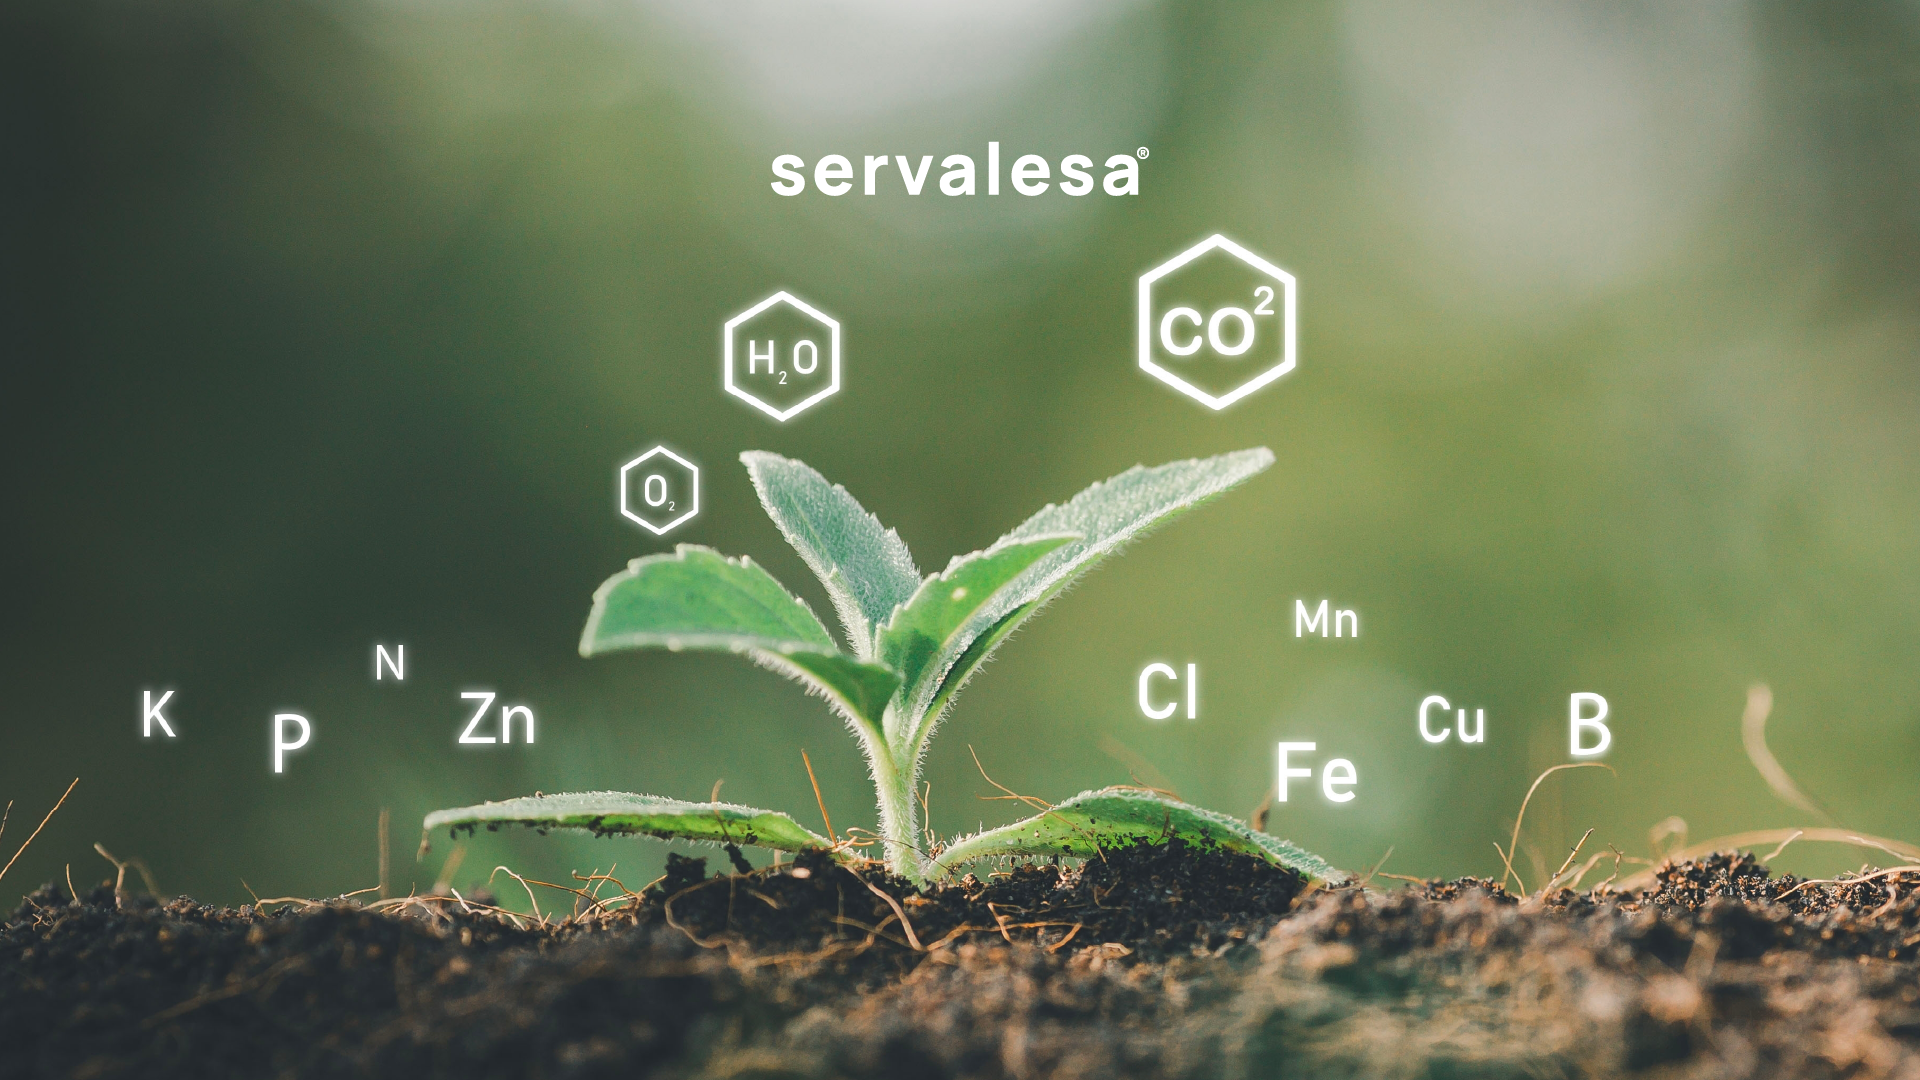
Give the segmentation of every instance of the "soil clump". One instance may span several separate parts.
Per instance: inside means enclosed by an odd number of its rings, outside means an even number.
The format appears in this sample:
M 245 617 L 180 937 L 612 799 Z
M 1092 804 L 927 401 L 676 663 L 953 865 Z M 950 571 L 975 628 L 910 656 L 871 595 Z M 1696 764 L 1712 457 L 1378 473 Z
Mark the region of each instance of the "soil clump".
M 856 874 L 822 857 L 711 878 L 703 859 L 671 858 L 668 876 L 613 908 L 583 895 L 566 918 L 514 918 L 467 897 L 219 909 L 119 894 L 106 885 L 74 901 L 52 886 L 30 895 L 0 930 L 0 1075 L 91 1078 L 259 1076 L 582 1077 L 1575 1077 L 1920 1077 L 1920 872 L 1889 873 L 1841 883 L 1808 883 L 1733 853 L 1662 867 L 1648 892 L 1570 891 L 1519 899 L 1489 881 L 1424 882 L 1406 888 L 1308 887 L 1297 875 L 1253 859 L 1166 846 L 1116 850 L 1082 865 L 1022 864 L 920 894 L 874 869 Z

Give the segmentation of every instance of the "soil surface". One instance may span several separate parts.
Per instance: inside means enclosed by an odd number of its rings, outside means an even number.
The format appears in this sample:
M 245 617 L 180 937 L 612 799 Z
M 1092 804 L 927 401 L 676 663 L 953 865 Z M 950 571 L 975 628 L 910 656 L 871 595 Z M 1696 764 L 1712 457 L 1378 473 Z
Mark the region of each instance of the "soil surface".
M 1167 848 L 1115 851 L 1079 867 L 1023 866 L 920 896 L 899 881 L 810 858 L 749 874 L 708 875 L 704 860 L 673 858 L 667 877 L 614 907 L 549 892 L 575 905 L 541 921 L 510 917 L 468 897 L 216 909 L 98 890 L 75 901 L 50 886 L 28 898 L 0 931 L 0 1076 L 107 1077 L 812 1077 L 1892 1077 L 1920 1080 L 1920 872 L 1829 885 L 1773 875 L 1749 854 L 1662 867 L 1651 892 L 1569 892 L 1519 900 L 1485 880 L 1307 889 L 1297 876 L 1248 858 Z

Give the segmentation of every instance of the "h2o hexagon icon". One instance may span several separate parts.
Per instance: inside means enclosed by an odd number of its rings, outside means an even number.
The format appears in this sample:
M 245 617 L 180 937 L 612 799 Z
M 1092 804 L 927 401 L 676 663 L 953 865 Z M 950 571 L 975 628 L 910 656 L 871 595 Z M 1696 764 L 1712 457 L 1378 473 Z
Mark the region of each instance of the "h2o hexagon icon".
M 1296 363 L 1296 284 L 1292 274 L 1217 233 L 1147 272 L 1138 281 L 1138 364 L 1141 369 L 1185 395 L 1215 410 L 1222 410 L 1289 373 Z
M 725 390 L 775 419 L 784 422 L 839 390 L 841 374 L 841 335 L 839 322 L 783 290 L 726 321 L 724 333 L 723 356 Z
M 663 446 L 656 446 L 621 467 L 619 505 L 621 515 L 646 528 L 656 535 L 662 535 L 695 516 L 699 510 L 699 468 L 691 462 Z

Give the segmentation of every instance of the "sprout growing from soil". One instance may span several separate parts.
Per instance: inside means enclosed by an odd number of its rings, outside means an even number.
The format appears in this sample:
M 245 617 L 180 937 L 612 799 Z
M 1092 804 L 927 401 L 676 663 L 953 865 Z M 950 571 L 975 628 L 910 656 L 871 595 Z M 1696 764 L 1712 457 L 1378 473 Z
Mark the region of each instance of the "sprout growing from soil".
M 1244 852 L 1322 879 L 1336 873 L 1322 859 L 1235 820 L 1141 788 L 1113 787 L 1083 793 L 1032 817 L 927 851 L 921 846 L 915 792 L 930 738 L 960 688 L 1009 634 L 1088 569 L 1145 530 L 1244 481 L 1273 463 L 1271 451 L 1255 448 L 1205 459 L 1134 468 L 1083 491 L 1063 506 L 1047 506 L 986 549 L 954 558 L 940 574 L 922 577 L 905 543 L 844 491 L 804 463 L 759 451 L 742 455 L 764 508 L 826 589 L 843 625 L 846 651 L 807 606 L 758 565 L 695 544 L 636 560 L 597 589 L 579 649 L 585 657 L 635 647 L 738 652 L 805 685 L 830 703 L 859 741 L 875 785 L 886 865 L 918 886 L 953 873 L 963 862 L 992 856 L 1096 856 L 1103 847 L 1177 840 L 1196 848 Z M 786 814 L 719 802 L 697 803 L 618 791 L 526 797 L 433 813 L 424 821 L 427 830 L 509 824 L 635 834 L 859 858 L 848 846 L 814 834 Z

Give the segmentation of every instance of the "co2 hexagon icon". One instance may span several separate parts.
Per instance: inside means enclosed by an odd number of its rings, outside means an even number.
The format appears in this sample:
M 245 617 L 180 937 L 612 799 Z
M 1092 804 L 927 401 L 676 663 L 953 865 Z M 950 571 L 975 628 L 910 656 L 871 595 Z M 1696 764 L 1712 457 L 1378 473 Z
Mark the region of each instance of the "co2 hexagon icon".
M 1145 273 L 1138 282 L 1138 367 L 1183 394 L 1215 410 L 1221 410 L 1284 376 L 1295 367 L 1296 285 L 1292 274 L 1217 233 Z
M 699 468 L 691 462 L 663 446 L 656 446 L 621 467 L 619 505 L 621 515 L 660 536 L 690 519 L 699 511 Z
M 841 374 L 841 329 L 838 321 L 782 290 L 725 322 L 723 351 L 725 390 L 782 423 L 839 390 Z

